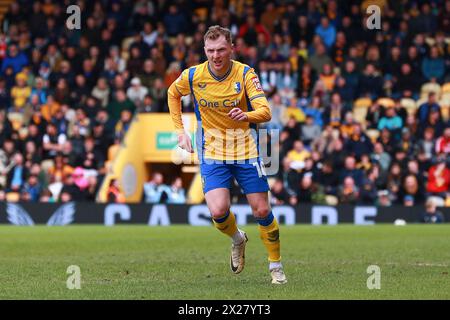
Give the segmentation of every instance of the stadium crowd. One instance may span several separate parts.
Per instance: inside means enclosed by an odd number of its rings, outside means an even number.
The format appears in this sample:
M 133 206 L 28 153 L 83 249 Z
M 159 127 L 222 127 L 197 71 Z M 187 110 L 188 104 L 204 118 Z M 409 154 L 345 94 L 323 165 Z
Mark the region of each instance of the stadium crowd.
M 66 9 L 73 1 L 44 1 L 16 0 L 6 15 L 0 38 L 0 176 L 0 201 L 14 194 L 22 201 L 94 201 L 107 167 L 136 112 L 167 112 L 167 88 L 185 68 L 204 61 L 203 36 L 208 26 L 216 24 L 229 28 L 234 33 L 235 59 L 254 67 L 272 107 L 272 120 L 265 128 L 280 130 L 280 171 L 272 180 L 273 204 L 322 203 L 378 204 L 384 207 L 393 204 L 422 205 L 432 195 L 440 205 L 450 205 L 450 165 L 448 161 L 450 149 L 450 0 L 410 1 L 336 1 L 306 0 L 284 1 L 221 0 L 167 1 L 74 1 L 81 9 L 81 29 L 66 29 Z M 155 174 L 144 187 L 144 202 L 183 202 L 187 200 L 179 178 L 165 185 L 162 176 Z M 370 3 L 381 7 L 381 29 L 368 30 L 366 8 Z M 184 97 L 183 112 L 194 111 L 190 97 Z M 118 198 L 113 184 L 111 200 Z

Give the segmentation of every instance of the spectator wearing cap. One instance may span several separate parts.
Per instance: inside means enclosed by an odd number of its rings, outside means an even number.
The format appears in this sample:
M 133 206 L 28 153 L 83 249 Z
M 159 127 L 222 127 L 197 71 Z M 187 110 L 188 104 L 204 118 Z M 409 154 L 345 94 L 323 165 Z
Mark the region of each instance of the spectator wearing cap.
M 49 80 L 51 73 L 50 65 L 48 62 L 44 61 L 45 62 L 42 62 L 39 68 L 39 69 L 38 73 L 41 78 L 45 80 Z
M 404 195 L 403 202 L 403 206 L 408 207 L 413 207 L 415 203 L 415 200 L 413 196 L 411 195 L 406 195 L 405 197 Z
M 12 88 L 11 92 L 11 96 L 14 109 L 15 112 L 23 112 L 23 108 L 28 100 L 30 96 L 31 92 L 31 88 L 27 85 L 27 76 L 23 73 L 21 72 L 16 74 L 16 85 Z
M 130 99 L 137 108 L 140 108 L 142 105 L 145 97 L 148 93 L 148 89 L 146 87 L 142 86 L 141 81 L 138 77 L 134 77 L 131 81 L 131 86 L 127 91 L 127 95 L 128 99 Z
M 392 202 L 390 198 L 390 194 L 388 190 L 380 190 L 377 195 L 378 195 L 377 199 L 375 203 L 377 206 L 388 207 L 392 205 Z

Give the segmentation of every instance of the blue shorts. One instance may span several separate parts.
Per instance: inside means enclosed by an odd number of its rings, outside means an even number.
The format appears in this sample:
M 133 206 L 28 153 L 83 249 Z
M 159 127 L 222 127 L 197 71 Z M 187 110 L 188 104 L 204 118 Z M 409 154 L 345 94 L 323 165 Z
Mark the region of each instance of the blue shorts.
M 255 159 L 233 163 L 229 163 L 213 160 L 205 161 L 200 164 L 200 168 L 204 193 L 217 188 L 231 188 L 232 178 L 234 177 L 245 194 L 262 192 L 266 192 L 270 190 L 264 170 L 262 162 L 258 161 Z

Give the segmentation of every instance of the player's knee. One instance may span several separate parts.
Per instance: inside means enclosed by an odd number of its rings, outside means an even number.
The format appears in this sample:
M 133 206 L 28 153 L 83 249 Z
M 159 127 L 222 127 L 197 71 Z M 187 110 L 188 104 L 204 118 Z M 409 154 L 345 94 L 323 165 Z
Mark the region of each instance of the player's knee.
M 211 207 L 210 210 L 211 217 L 214 219 L 218 219 L 223 217 L 227 214 L 229 210 L 229 206 L 224 204 L 223 205 L 219 204 Z
M 267 217 L 271 211 L 269 206 L 265 205 L 260 205 L 254 209 L 253 212 L 254 217 L 259 219 L 263 219 Z

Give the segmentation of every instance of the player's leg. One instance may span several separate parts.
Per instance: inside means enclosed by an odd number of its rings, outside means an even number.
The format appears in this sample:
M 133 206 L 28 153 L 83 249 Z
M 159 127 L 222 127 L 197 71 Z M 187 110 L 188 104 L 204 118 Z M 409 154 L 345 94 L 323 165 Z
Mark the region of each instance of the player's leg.
M 269 268 L 272 278 L 272 283 L 277 284 L 282 284 L 287 282 L 286 276 L 285 276 L 281 262 L 279 231 L 279 225 L 270 208 L 267 192 L 261 192 L 259 193 L 251 193 L 246 195 L 254 216 L 258 223 L 260 233 L 260 237 L 268 253 Z
M 269 188 L 266 176 L 260 162 L 251 162 L 243 164 L 235 164 L 233 174 L 246 195 L 254 216 L 258 222 L 261 239 L 268 252 L 269 267 L 272 277 L 272 283 L 280 284 L 287 282 L 282 268 L 280 251 L 279 226 L 276 218 L 274 217 L 269 204 L 268 195 Z
M 230 170 L 226 165 L 216 164 L 202 164 L 201 169 L 204 193 L 206 202 L 211 214 L 212 220 L 215 227 L 221 232 L 229 236 L 232 240 L 232 246 L 230 262 L 230 268 L 235 273 L 239 273 L 243 270 L 245 262 L 245 247 L 247 240 L 246 233 L 238 229 L 235 216 L 230 209 L 230 193 L 229 189 L 232 176 Z

